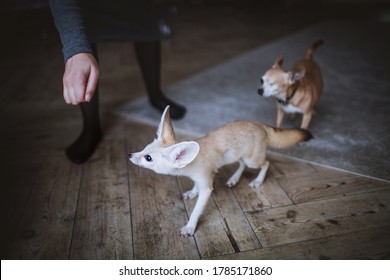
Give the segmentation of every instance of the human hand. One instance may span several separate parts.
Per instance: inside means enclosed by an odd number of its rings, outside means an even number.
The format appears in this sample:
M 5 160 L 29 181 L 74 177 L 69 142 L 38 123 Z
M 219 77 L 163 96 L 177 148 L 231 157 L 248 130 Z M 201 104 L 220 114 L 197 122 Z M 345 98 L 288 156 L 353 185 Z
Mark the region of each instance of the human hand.
M 89 53 L 80 53 L 75 55 L 68 59 L 65 65 L 65 70 L 63 78 L 63 95 L 66 103 L 76 105 L 82 102 L 89 102 L 92 98 L 93 95 L 96 88 L 99 77 L 99 67 L 97 62 L 93 55 Z

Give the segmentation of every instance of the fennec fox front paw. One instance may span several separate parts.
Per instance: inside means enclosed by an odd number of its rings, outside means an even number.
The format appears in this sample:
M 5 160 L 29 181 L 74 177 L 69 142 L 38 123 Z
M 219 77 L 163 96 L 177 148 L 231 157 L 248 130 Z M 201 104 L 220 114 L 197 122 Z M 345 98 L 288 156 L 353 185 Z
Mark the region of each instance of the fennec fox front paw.
M 195 231 L 195 227 L 187 225 L 185 226 L 181 229 L 180 234 L 185 237 L 193 236 Z
M 230 189 L 230 187 L 234 187 L 238 182 L 240 178 L 237 176 L 232 176 L 226 183 L 226 184 Z
M 256 189 L 260 187 L 263 183 L 262 179 L 261 181 L 255 179 L 254 181 L 253 179 L 253 181 L 249 183 L 249 187 L 253 189 Z
M 183 198 L 186 200 L 192 199 L 198 196 L 198 192 L 196 191 L 194 191 L 194 189 L 191 190 L 184 193 L 183 194 Z

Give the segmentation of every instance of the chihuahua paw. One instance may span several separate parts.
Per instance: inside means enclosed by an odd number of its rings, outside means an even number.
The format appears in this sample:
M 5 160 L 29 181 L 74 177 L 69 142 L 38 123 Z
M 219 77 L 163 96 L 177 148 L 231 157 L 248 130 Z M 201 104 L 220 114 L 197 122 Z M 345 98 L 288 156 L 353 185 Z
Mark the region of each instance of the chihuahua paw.
M 197 197 L 198 194 L 193 192 L 194 191 L 188 191 L 184 193 L 183 194 L 183 198 L 186 200 L 192 199 L 196 197 Z
M 180 234 L 184 237 L 186 237 L 193 236 L 195 231 L 195 227 L 186 225 L 187 226 L 185 226 L 181 229 Z

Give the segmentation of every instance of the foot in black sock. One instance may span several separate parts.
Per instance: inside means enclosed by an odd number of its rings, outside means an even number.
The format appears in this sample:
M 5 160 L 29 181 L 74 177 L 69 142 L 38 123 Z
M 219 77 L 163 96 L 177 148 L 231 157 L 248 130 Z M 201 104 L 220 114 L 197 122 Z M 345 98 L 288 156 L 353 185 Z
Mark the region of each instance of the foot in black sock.
M 150 98 L 150 103 L 157 109 L 162 112 L 164 111 L 167 105 L 171 105 L 170 106 L 169 112 L 172 119 L 180 119 L 184 117 L 186 113 L 186 108 L 183 106 L 176 103 L 168 98 L 163 94 L 162 93 L 157 97 Z
M 96 149 L 102 138 L 102 132 L 98 129 L 94 131 L 89 131 L 83 130 L 80 135 L 73 144 L 66 149 L 66 155 L 72 162 L 77 164 L 81 164 L 87 161 Z

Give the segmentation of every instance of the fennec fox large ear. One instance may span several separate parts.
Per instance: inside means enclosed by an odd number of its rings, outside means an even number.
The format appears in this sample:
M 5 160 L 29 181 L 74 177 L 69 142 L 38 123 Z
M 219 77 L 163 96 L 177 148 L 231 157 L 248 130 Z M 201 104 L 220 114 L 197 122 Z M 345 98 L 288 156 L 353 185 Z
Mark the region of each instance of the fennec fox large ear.
M 184 141 L 186 142 L 181 142 L 173 145 L 165 149 L 164 154 L 164 156 L 172 166 L 172 167 L 177 168 L 182 168 L 186 166 L 194 160 L 198 154 L 200 149 L 200 147 L 198 143 L 194 141 Z
M 277 58 L 273 66 L 271 67 L 274 68 L 282 68 L 283 62 L 284 62 L 284 58 L 285 57 L 281 56 Z
M 173 129 L 169 112 L 169 104 L 165 109 L 162 115 L 159 126 L 157 132 L 157 140 L 162 142 L 161 143 L 164 145 L 171 145 L 175 143 L 176 143 L 174 130 Z

